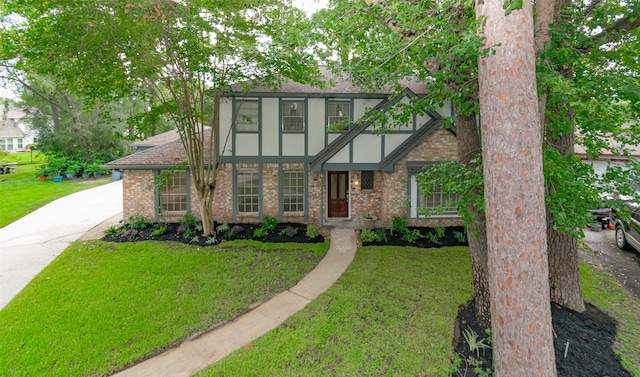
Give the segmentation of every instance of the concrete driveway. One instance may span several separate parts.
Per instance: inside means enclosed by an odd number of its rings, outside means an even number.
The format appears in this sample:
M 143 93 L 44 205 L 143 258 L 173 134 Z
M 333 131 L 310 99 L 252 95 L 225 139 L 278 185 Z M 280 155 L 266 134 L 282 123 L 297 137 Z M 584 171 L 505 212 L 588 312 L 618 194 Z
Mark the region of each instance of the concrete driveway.
M 637 297 L 640 298 L 640 252 L 635 250 L 628 251 L 619 249 L 615 243 L 615 232 L 612 230 L 605 230 L 596 232 L 586 229 L 584 242 L 595 252 L 595 256 L 584 254 L 582 256 L 597 264 L 604 266 L 611 271 L 618 281 Z
M 120 220 L 123 206 L 122 181 L 117 181 L 102 186 L 86 190 L 58 199 L 12 223 L 0 229 L 0 310 L 19 292 L 47 265 L 54 259 L 72 242 L 77 240 L 88 231 L 111 218 L 116 223 Z

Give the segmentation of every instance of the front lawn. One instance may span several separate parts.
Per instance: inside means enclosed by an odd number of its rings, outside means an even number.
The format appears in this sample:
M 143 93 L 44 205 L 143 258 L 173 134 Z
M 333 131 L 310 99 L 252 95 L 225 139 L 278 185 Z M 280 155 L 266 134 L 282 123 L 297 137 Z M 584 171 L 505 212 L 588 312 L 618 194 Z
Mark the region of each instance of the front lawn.
M 17 166 L 16 173 L 0 175 L 0 191 L 2 194 L 2 200 L 0 200 L 0 228 L 5 226 L 54 200 L 76 192 L 111 182 L 111 178 L 107 177 L 103 179 L 96 180 L 92 179 L 85 181 L 79 178 L 72 180 L 64 180 L 59 183 L 55 183 L 50 179 L 46 181 L 37 181 L 35 174 L 36 170 L 39 164 L 23 164 Z
M 264 301 L 294 285 L 318 264 L 328 249 L 328 243 L 312 244 L 265 244 L 249 241 L 230 242 L 221 247 L 196 247 L 170 242 L 108 243 L 100 241 L 74 242 L 0 312 L 0 376 L 62 376 L 105 375 L 172 345 L 192 334 L 204 331 L 211 325 L 230 319 L 244 312 L 253 304 Z
M 201 372 L 196 376 L 446 376 L 450 375 L 454 323 L 458 308 L 472 297 L 473 289 L 468 247 L 448 247 L 437 249 L 428 249 L 393 247 L 362 247 L 347 270 L 331 288 L 279 327 L 256 341 Z

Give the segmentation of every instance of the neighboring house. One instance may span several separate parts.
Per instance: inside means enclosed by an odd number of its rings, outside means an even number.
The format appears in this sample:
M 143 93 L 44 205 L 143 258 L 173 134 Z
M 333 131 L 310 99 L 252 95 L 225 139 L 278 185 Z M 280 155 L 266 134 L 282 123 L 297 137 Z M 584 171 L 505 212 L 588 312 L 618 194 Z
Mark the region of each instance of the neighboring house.
M 362 118 L 368 108 L 377 108 L 385 112 L 393 111 L 395 103 L 425 94 L 424 87 L 414 82 L 405 82 L 402 98 L 391 98 L 385 93 L 362 93 L 347 81 L 339 81 L 333 87 L 321 89 L 290 82 L 286 83 L 277 91 L 264 87 L 257 87 L 243 97 L 230 96 L 222 101 L 220 120 L 220 146 L 223 156 L 217 182 L 214 207 L 215 221 L 224 223 L 259 222 L 267 215 L 276 217 L 280 222 L 302 222 L 322 225 L 348 222 L 356 226 L 367 213 L 379 218 L 378 226 L 388 226 L 395 216 L 407 218 L 410 225 L 441 226 L 463 225 L 454 208 L 446 209 L 443 215 L 424 217 L 417 212 L 418 207 L 438 207 L 447 201 L 447 195 L 436 190 L 427 196 L 420 194 L 414 176 L 424 168 L 439 162 L 457 159 L 457 145 L 454 127 L 444 128 L 442 119 L 453 115 L 450 105 L 411 116 L 407 123 L 394 129 L 392 134 L 374 134 L 372 124 L 363 122 Z M 175 171 L 170 180 L 158 190 L 152 190 L 152 182 L 157 175 L 186 160 L 185 150 L 178 140 L 150 148 L 106 164 L 105 168 L 123 170 L 124 218 L 137 214 L 159 221 L 176 221 L 190 210 L 198 217 L 197 196 L 187 171 Z M 224 145 L 228 131 L 228 144 Z
M 16 108 L 0 105 L 0 150 L 11 151 L 22 151 L 26 150 L 27 146 L 33 143 L 34 139 L 22 127 L 20 120 L 25 114 Z
M 614 153 L 610 150 L 604 150 L 598 155 L 596 159 L 592 159 L 587 155 L 586 150 L 582 145 L 576 144 L 575 147 L 575 154 L 581 158 L 584 163 L 592 165 L 595 173 L 602 175 L 606 172 L 608 165 L 619 166 L 624 166 L 628 161 L 628 157 Z M 627 148 L 631 158 L 634 158 L 640 162 L 640 145 L 628 146 Z M 609 142 L 613 149 L 617 149 L 621 146 L 611 139 Z

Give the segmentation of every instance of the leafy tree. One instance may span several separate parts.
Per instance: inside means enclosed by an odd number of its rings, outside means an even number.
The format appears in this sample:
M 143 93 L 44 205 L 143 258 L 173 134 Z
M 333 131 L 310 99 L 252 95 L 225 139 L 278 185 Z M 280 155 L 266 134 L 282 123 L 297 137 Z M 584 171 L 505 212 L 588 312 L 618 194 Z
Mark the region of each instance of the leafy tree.
M 306 41 L 299 37 L 305 26 L 305 15 L 286 0 L 231 0 L 222 2 L 209 0 L 174 1 L 170 0 L 148 0 L 136 2 L 117 1 L 108 3 L 92 0 L 79 2 L 70 0 L 54 1 L 27 0 L 5 2 L 3 13 L 19 15 L 20 26 L 6 29 L 1 37 L 8 48 L 3 51 L 4 59 L 18 59 L 17 69 L 52 75 L 66 88 L 71 88 L 91 98 L 116 99 L 147 95 L 154 103 L 152 114 L 166 114 L 175 125 L 184 147 L 199 202 L 205 237 L 214 233 L 213 201 L 223 137 L 219 136 L 220 122 L 220 103 L 233 84 L 242 83 L 245 91 L 256 79 L 267 85 L 275 85 L 287 78 L 316 83 L 319 76 L 312 56 L 305 52 Z
M 90 109 L 82 100 L 67 93 L 49 79 L 35 76 L 28 83 L 25 79 L 19 78 L 14 79 L 22 84 L 21 99 L 19 105 L 25 113 L 25 119 L 38 138 L 38 148 L 42 151 L 49 154 L 58 154 L 79 161 L 89 162 L 93 160 L 108 161 L 122 156 L 126 151 L 126 146 L 121 138 L 117 136 L 118 129 L 122 130 L 122 125 L 108 114 L 109 109 L 105 109 L 97 105 Z M 123 104 L 120 108 L 127 105 Z

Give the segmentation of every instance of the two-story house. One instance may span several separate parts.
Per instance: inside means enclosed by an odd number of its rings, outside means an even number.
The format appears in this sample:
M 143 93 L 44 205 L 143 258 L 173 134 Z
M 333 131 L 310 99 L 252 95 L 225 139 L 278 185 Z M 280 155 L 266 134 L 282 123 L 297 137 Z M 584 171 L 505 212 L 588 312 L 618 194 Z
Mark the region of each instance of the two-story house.
M 424 86 L 412 81 L 404 82 L 401 98 L 390 98 L 389 93 L 364 93 L 346 81 L 337 81 L 333 87 L 319 88 L 288 82 L 276 91 L 266 87 L 257 87 L 241 97 L 231 95 L 222 101 L 219 142 L 223 158 L 219 173 L 214 205 L 215 221 L 225 223 L 260 222 L 263 216 L 273 216 L 282 222 L 301 222 L 322 225 L 347 222 L 356 226 L 366 214 L 378 217 L 380 225 L 389 225 L 394 216 L 406 217 L 410 225 L 432 226 L 437 225 L 450 226 L 463 224 L 453 208 L 447 208 L 441 216 L 421 217 L 417 208 L 439 206 L 448 200 L 447 195 L 436 190 L 425 197 L 416 185 L 415 174 L 432 164 L 457 158 L 457 146 L 454 127 L 443 127 L 443 118 L 453 115 L 451 105 L 414 114 L 404 124 L 394 124 L 392 133 L 377 133 L 374 126 L 392 126 L 367 123 L 363 117 L 368 109 L 376 108 L 384 112 L 393 112 L 395 103 L 425 94 Z M 174 172 L 169 182 L 159 190 L 153 190 L 151 182 L 157 175 L 186 160 L 180 140 L 150 148 L 109 163 L 104 167 L 123 170 L 124 218 L 137 214 L 159 221 L 176 221 L 188 211 L 198 215 L 197 198 L 187 170 Z

